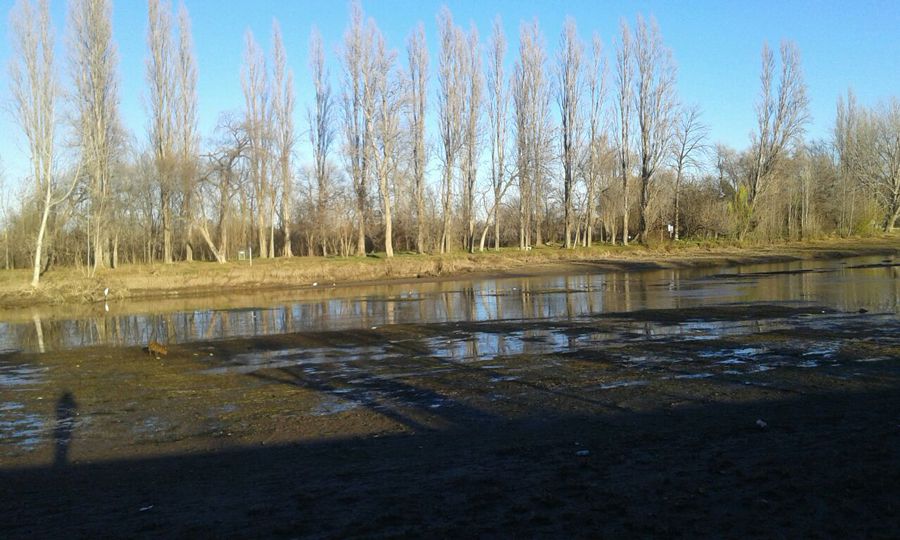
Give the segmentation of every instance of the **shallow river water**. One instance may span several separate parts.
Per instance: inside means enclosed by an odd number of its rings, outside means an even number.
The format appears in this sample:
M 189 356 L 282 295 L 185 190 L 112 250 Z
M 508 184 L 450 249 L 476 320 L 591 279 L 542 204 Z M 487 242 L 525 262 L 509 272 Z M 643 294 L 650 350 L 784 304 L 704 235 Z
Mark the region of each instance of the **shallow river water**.
M 155 340 L 166 343 L 180 343 L 223 338 L 274 335 L 292 332 L 364 329 L 383 325 L 496 320 L 571 320 L 591 315 L 649 309 L 680 309 L 732 303 L 760 302 L 820 305 L 843 311 L 866 310 L 873 313 L 900 314 L 900 258 L 879 256 L 697 269 L 675 269 L 601 273 L 591 272 L 518 278 L 482 279 L 458 279 L 434 282 L 336 287 L 323 283 L 311 289 L 250 294 L 241 293 L 176 300 L 121 302 L 102 305 L 24 310 L 0 324 L 0 351 L 45 352 L 97 345 L 132 346 Z

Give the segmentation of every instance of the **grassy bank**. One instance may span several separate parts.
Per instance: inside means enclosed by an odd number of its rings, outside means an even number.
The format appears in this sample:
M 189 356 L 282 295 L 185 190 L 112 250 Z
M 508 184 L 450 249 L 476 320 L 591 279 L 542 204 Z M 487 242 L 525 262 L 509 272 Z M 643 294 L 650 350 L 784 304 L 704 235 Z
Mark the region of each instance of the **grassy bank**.
M 471 254 L 428 255 L 402 254 L 388 260 L 381 255 L 345 258 L 298 257 L 286 259 L 235 261 L 224 264 L 207 262 L 143 265 L 124 265 L 114 270 L 101 270 L 92 278 L 82 268 L 54 268 L 45 274 L 38 290 L 28 286 L 30 274 L 27 270 L 0 271 L 0 308 L 10 308 L 44 304 L 85 303 L 103 301 L 106 287 L 112 299 L 218 294 L 232 290 L 254 290 L 313 287 L 313 283 L 336 284 L 448 278 L 466 274 L 503 275 L 508 274 L 525 275 L 569 271 L 587 266 L 599 270 L 689 267 L 849 256 L 855 255 L 900 253 L 900 234 L 891 234 L 868 238 L 832 239 L 761 246 L 729 243 L 689 242 L 666 243 L 654 246 L 599 246 L 569 250 L 548 246 L 524 252 L 514 249 Z

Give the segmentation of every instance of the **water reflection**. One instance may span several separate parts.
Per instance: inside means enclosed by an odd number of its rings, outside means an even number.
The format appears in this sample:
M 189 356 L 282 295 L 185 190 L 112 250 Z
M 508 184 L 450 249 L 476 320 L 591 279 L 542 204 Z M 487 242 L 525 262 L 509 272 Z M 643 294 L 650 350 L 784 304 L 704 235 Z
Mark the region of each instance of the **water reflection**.
M 741 302 L 812 302 L 845 311 L 864 309 L 877 313 L 900 313 L 900 267 L 881 264 L 883 257 L 864 257 L 834 261 L 808 261 L 709 269 L 667 270 L 499 279 L 461 280 L 425 283 L 326 289 L 289 298 L 266 295 L 234 295 L 228 298 L 204 298 L 185 301 L 187 305 L 167 309 L 164 303 L 113 305 L 110 312 L 92 308 L 87 314 L 35 310 L 28 319 L 0 323 L 0 350 L 23 350 L 40 352 L 102 344 L 117 345 L 143 345 L 150 341 L 183 342 L 229 337 L 270 335 L 290 332 L 354 329 L 401 323 L 532 319 L 571 320 L 596 313 L 697 307 L 714 303 Z M 480 347 L 469 340 L 459 347 Z

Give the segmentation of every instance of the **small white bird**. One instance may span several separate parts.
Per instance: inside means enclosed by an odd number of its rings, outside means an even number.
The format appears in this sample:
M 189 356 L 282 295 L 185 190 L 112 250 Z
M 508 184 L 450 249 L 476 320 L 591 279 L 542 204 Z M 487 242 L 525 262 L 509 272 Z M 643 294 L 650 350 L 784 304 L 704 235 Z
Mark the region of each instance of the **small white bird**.
M 317 287 L 318 286 L 318 282 L 313 282 L 312 285 L 313 287 Z
M 108 297 L 109 292 L 109 288 L 107 286 L 104 290 L 104 296 L 107 297 Z

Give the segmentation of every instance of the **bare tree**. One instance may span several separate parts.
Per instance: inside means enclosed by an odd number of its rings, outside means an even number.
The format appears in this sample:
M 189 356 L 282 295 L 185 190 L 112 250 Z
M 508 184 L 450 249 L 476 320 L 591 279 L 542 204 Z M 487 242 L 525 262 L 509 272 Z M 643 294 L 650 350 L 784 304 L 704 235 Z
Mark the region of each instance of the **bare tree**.
M 197 93 L 197 67 L 194 52 L 190 18 L 186 8 L 182 3 L 178 13 L 178 56 L 176 65 L 177 79 L 175 110 L 175 125 L 178 166 L 180 173 L 182 201 L 181 212 L 184 229 L 184 238 L 185 260 L 193 261 L 193 225 L 196 220 L 194 202 L 198 171 L 199 139 Z
M 863 190 L 871 195 L 884 214 L 881 226 L 884 231 L 890 231 L 900 216 L 900 102 L 895 98 L 877 108 L 869 109 L 858 106 L 851 92 L 846 105 L 841 101 L 838 106 L 836 137 L 842 173 L 854 179 Z
M 287 68 L 287 59 L 278 22 L 273 21 L 273 53 L 272 108 L 274 144 L 274 152 L 277 163 L 277 173 L 282 185 L 281 208 L 281 220 L 284 236 L 283 257 L 293 257 L 291 234 L 293 190 L 293 172 L 292 162 L 295 139 L 293 119 L 294 105 L 293 72 Z M 319 46 L 321 56 L 321 42 Z
M 213 150 L 206 156 L 207 164 L 206 171 L 200 179 L 199 186 L 200 200 L 197 227 L 208 248 L 219 263 L 227 262 L 228 234 L 228 225 L 232 204 L 232 198 L 242 182 L 242 178 L 246 173 L 247 150 L 249 143 L 246 131 L 241 122 L 226 114 L 221 117 L 216 128 L 218 139 Z M 214 228 L 210 229 L 210 220 L 207 216 L 208 211 L 215 216 Z M 217 232 L 218 242 L 212 238 Z
M 425 141 L 425 119 L 427 100 L 428 70 L 429 57 L 425 38 L 424 25 L 420 23 L 409 38 L 407 47 L 409 79 L 409 123 L 412 141 L 411 145 L 412 155 L 411 159 L 416 213 L 416 245 L 418 253 L 425 253 L 425 171 L 427 160 Z
M 520 26 L 519 57 L 515 65 L 512 87 L 512 97 L 516 121 L 517 178 L 519 189 L 519 249 L 530 249 L 533 238 L 536 245 L 542 245 L 542 227 L 545 204 L 543 193 L 548 160 L 548 154 L 551 150 L 549 108 L 550 92 L 545 70 L 546 57 L 542 38 L 537 22 Z
M 5 180 L 4 175 L 0 171 L 0 222 L 3 226 L 4 240 L 4 264 L 3 268 L 6 270 L 11 270 L 10 247 L 10 239 L 9 235 L 11 227 L 10 220 L 11 214 L 11 210 L 9 202 L 9 198 L 10 191 L 5 184 Z
M 356 205 L 357 237 L 357 255 L 365 256 L 365 222 L 368 212 L 369 140 L 371 128 L 369 121 L 372 101 L 370 77 L 371 68 L 369 56 L 372 46 L 371 33 L 363 26 L 363 12 L 358 2 L 354 2 L 351 7 L 351 19 L 349 27 L 345 33 L 343 49 L 341 53 L 344 74 L 342 102 L 345 152 L 348 172 L 353 184 Z
M 500 250 L 500 229 L 499 206 L 508 185 L 505 160 L 508 133 L 507 123 L 509 92 L 506 84 L 503 64 L 507 46 L 501 22 L 498 16 L 494 21 L 488 54 L 487 88 L 489 96 L 488 103 L 491 134 L 491 173 L 493 200 L 481 239 L 480 250 L 483 251 L 488 224 L 493 219 L 494 237 L 494 250 Z
M 35 193 L 41 218 L 35 242 L 31 287 L 38 287 L 40 282 L 44 241 L 50 217 L 55 207 L 67 199 L 75 185 L 74 181 L 66 190 L 55 176 L 54 166 L 55 152 L 55 133 L 57 122 L 55 116 L 56 97 L 58 90 L 53 58 L 53 39 L 48 0 L 39 0 L 35 6 L 29 0 L 19 0 L 12 11 L 10 22 L 15 56 L 9 67 L 10 82 L 14 101 L 14 115 L 28 142 Z
M 632 81 L 634 74 L 634 63 L 631 39 L 631 32 L 624 19 L 621 24 L 621 40 L 616 52 L 616 75 L 618 106 L 618 147 L 620 171 L 622 183 L 623 211 L 623 244 L 627 245 L 629 238 L 629 228 L 628 224 L 629 212 L 629 179 L 631 172 L 631 167 L 629 162 L 630 152 L 630 136 L 629 132 L 632 119 Z
M 464 60 L 465 79 L 469 81 L 465 89 L 465 130 L 463 142 L 463 153 L 462 168 L 463 184 L 462 188 L 463 202 L 463 220 L 467 227 L 464 245 L 469 251 L 474 253 L 475 229 L 475 193 L 477 177 L 477 169 L 480 156 L 481 140 L 480 122 L 481 116 L 483 85 L 479 40 L 476 28 L 472 26 L 467 42 Z
M 876 123 L 876 132 L 874 148 L 876 159 L 878 164 L 867 177 L 870 185 L 875 194 L 876 198 L 885 210 L 885 214 L 882 226 L 884 231 L 891 231 L 900 216 L 900 101 L 894 96 L 881 110 Z
M 325 55 L 321 36 L 315 28 L 310 37 L 310 57 L 309 62 L 314 84 L 314 109 L 308 111 L 309 136 L 314 158 L 314 172 L 317 190 L 316 209 L 316 220 L 318 228 L 318 242 L 324 256 L 328 256 L 327 240 L 328 224 L 327 205 L 330 195 L 330 171 L 328 165 L 328 157 L 335 134 L 331 125 L 332 117 L 332 102 L 331 89 L 325 64 Z
M 400 132 L 399 127 L 401 100 L 401 89 L 394 71 L 396 52 L 387 49 L 381 31 L 372 26 L 373 45 L 373 55 L 370 82 L 374 106 L 371 110 L 372 116 L 366 121 L 373 127 L 369 141 L 372 146 L 371 155 L 381 197 L 381 207 L 385 238 L 386 257 L 393 257 L 393 231 L 391 191 L 391 184 L 397 169 L 397 160 L 396 149 Z
M 270 182 L 270 161 L 269 157 L 271 144 L 270 130 L 269 85 L 265 57 L 249 29 L 245 37 L 245 50 L 242 71 L 242 82 L 245 104 L 245 127 L 247 131 L 249 144 L 248 149 L 249 154 L 250 180 L 254 191 L 255 209 L 259 250 L 259 257 L 264 258 L 274 255 L 274 248 L 269 241 L 272 236 L 270 229 L 271 219 L 274 208 L 274 199 Z
M 109 243 L 108 212 L 112 166 L 119 150 L 120 132 L 118 125 L 118 86 L 115 73 L 117 59 L 114 45 L 112 41 L 111 8 L 109 0 L 72 0 L 69 16 L 71 28 L 70 40 L 71 68 L 74 90 L 75 130 L 84 170 L 89 179 L 90 219 L 92 233 L 93 255 L 92 272 L 104 264 L 106 247 Z
M 531 183 L 533 196 L 530 210 L 534 227 L 534 245 L 543 246 L 543 237 L 544 221 L 547 214 L 548 199 L 546 191 L 549 175 L 550 163 L 555 161 L 552 142 L 553 132 L 553 125 L 550 115 L 551 89 L 546 66 L 547 58 L 544 38 L 540 31 L 537 19 L 526 30 L 530 35 L 528 60 L 532 90 L 531 94 L 533 117 L 530 126 L 531 133 L 530 138 L 531 167 L 532 179 Z
M 748 199 L 751 209 L 755 208 L 758 199 L 767 189 L 772 176 L 790 149 L 799 141 L 809 120 L 808 98 L 800 64 L 799 50 L 793 42 L 783 41 L 780 48 L 781 66 L 780 76 L 776 82 L 774 55 L 767 45 L 763 45 L 762 53 L 761 94 L 756 106 L 758 129 L 753 141 L 755 153 L 754 164 L 749 177 L 749 192 Z
M 669 150 L 675 106 L 675 81 L 676 73 L 670 50 L 664 45 L 656 21 L 651 18 L 649 25 L 638 15 L 634 39 L 634 55 L 637 73 L 635 102 L 639 132 L 639 144 L 641 187 L 639 223 L 639 237 L 641 242 L 645 242 L 648 228 L 647 213 L 650 186 L 655 174 Z
M 588 81 L 590 102 L 588 144 L 586 175 L 587 186 L 586 201 L 587 207 L 585 241 L 585 246 L 591 246 L 593 239 L 593 230 L 596 220 L 596 212 L 599 187 L 604 155 L 607 144 L 606 131 L 603 125 L 603 115 L 604 105 L 607 89 L 607 65 L 599 35 L 595 34 L 592 41 L 592 55 Z
M 519 250 L 530 249 L 530 214 L 529 210 L 531 206 L 531 155 L 529 151 L 530 141 L 529 125 L 531 120 L 530 101 L 530 88 L 524 60 L 527 35 L 520 31 L 519 59 L 515 62 L 511 83 L 511 96 L 515 121 L 516 177 L 518 189 L 518 228 Z
M 466 70 L 464 56 L 465 39 L 462 32 L 454 23 L 450 10 L 444 6 L 438 16 L 439 38 L 440 42 L 438 106 L 439 114 L 439 132 L 442 149 L 441 205 L 442 209 L 442 226 L 440 242 L 440 253 L 448 253 L 450 246 L 451 210 L 453 175 L 457 156 L 463 146 L 465 135 L 465 98 L 466 94 L 464 75 Z
M 834 132 L 833 137 L 833 145 L 836 151 L 839 162 L 840 194 L 841 205 L 838 227 L 841 234 L 848 236 L 852 234 L 853 228 L 853 214 L 854 206 L 853 202 L 857 191 L 853 166 L 855 145 L 853 134 L 855 130 L 858 116 L 855 96 L 852 90 L 848 89 L 846 103 L 843 97 L 838 98 Z
M 582 142 L 582 121 L 580 103 L 583 91 L 583 73 L 582 60 L 584 47 L 579 37 L 574 19 L 567 16 L 560 40 L 557 64 L 557 99 L 561 116 L 561 135 L 560 139 L 564 181 L 564 222 L 565 248 L 574 248 L 573 240 L 574 218 L 573 197 L 577 160 Z
M 172 60 L 171 7 L 167 1 L 148 0 L 148 37 L 149 55 L 147 59 L 147 81 L 149 89 L 149 104 L 151 111 L 150 136 L 159 188 L 163 235 L 163 259 L 166 264 L 173 262 L 172 237 L 172 199 L 176 158 L 175 151 L 174 112 L 176 96 L 176 76 Z
M 673 142 L 671 149 L 671 158 L 676 172 L 674 191 L 673 233 L 675 241 L 679 239 L 680 233 L 680 201 L 681 187 L 685 172 L 690 169 L 699 169 L 701 165 L 699 161 L 699 154 L 703 152 L 705 148 L 704 144 L 709 130 L 700 120 L 700 109 L 696 106 L 689 106 L 681 110 L 674 127 Z

